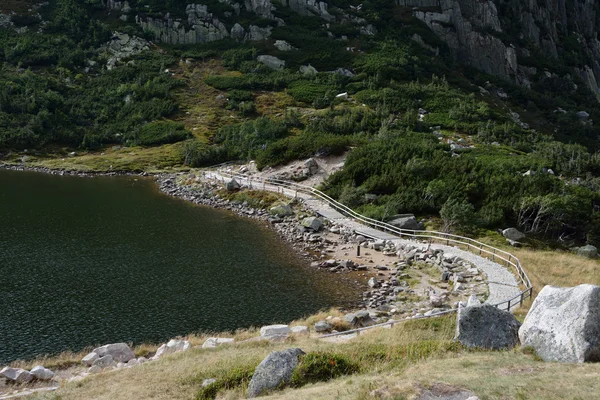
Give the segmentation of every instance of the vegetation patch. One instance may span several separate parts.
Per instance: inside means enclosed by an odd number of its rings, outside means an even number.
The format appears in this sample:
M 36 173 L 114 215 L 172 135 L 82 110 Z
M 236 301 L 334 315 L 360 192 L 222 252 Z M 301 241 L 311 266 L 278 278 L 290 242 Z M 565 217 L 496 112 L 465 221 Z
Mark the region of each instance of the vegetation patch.
M 344 354 L 331 352 L 310 352 L 300 357 L 299 364 L 293 372 L 291 381 L 291 385 L 295 387 L 299 387 L 309 383 L 324 382 L 341 376 L 354 374 L 360 371 L 359 365 Z

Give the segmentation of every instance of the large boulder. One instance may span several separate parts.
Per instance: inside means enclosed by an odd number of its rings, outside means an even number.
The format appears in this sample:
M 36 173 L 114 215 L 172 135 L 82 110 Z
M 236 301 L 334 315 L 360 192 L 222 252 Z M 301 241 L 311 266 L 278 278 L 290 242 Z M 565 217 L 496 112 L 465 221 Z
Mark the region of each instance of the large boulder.
M 577 362 L 600 361 L 600 287 L 593 285 L 586 284 L 568 288 L 562 288 L 550 286 L 545 286 L 534 301 L 519 331 L 519 335 L 522 345 L 534 348 L 539 356 L 546 361 Z
M 50 380 L 55 376 L 54 372 L 42 366 L 38 365 L 39 366 L 36 366 L 30 371 L 33 376 L 39 380 L 45 381 Z
M 21 383 L 27 383 L 32 381 L 35 377 L 30 372 L 20 368 L 16 368 L 4 367 L 0 372 L 0 376 L 1 376 L 10 381 Z
M 263 326 L 260 330 L 260 337 L 268 339 L 277 339 L 284 338 L 288 337 L 291 333 L 291 331 L 288 325 L 278 324 L 280 325 L 275 325 Z
M 510 312 L 501 310 L 489 304 L 462 308 L 458 311 L 457 321 L 456 335 L 455 339 L 465 346 L 471 348 L 479 348 L 496 350 L 503 349 L 509 349 L 518 344 L 518 333 L 520 324 Z
M 332 326 L 329 322 L 325 321 L 318 321 L 314 326 L 315 331 L 319 333 L 322 333 L 331 331 L 332 327 Z
M 517 242 L 524 240 L 526 238 L 525 234 L 524 234 L 515 228 L 508 228 L 504 230 L 503 229 L 502 234 L 506 239 L 510 241 Z
M 190 342 L 184 340 L 176 339 L 172 339 L 166 344 L 161 345 L 155 354 L 155 358 L 161 357 L 162 355 L 185 351 L 191 348 Z
M 323 225 L 323 223 L 322 219 L 315 217 L 309 217 L 303 219 L 301 224 L 306 228 L 311 229 L 316 232 L 320 230 Z
M 257 61 L 261 63 L 267 67 L 274 70 L 280 70 L 284 68 L 285 66 L 285 61 L 281 60 L 276 57 L 268 55 L 261 55 L 257 57 Z
M 370 313 L 367 311 L 363 310 L 356 313 L 352 313 L 346 314 L 343 318 L 344 321 L 348 323 L 352 326 L 356 328 L 371 326 L 377 323 L 372 319 Z
M 581 256 L 583 256 L 589 258 L 596 258 L 598 254 L 598 251 L 596 247 L 592 245 L 585 245 L 587 246 L 583 246 L 576 249 L 576 253 Z
M 319 165 L 318 165 L 317 161 L 312 158 L 310 158 L 306 160 L 305 159 L 304 164 L 305 168 L 307 169 L 310 175 L 313 175 L 317 173 L 319 169 Z
M 299 364 L 298 356 L 305 354 L 300 348 L 292 348 L 282 351 L 276 351 L 271 353 L 259 364 L 254 373 L 251 381 L 248 387 L 247 397 L 251 399 L 267 392 L 278 388 L 285 384 L 290 382 L 294 370 Z
M 135 357 L 135 355 L 131 348 L 125 343 L 117 343 L 113 344 L 110 344 L 99 347 L 92 351 L 97 354 L 99 358 L 101 358 L 107 355 L 111 356 L 115 362 L 121 362 L 125 363 Z
M 226 190 L 229 192 L 233 192 L 238 190 L 242 187 L 241 186 L 235 179 L 232 179 L 226 183 Z
M 387 223 L 395 227 L 400 229 L 415 230 L 419 230 L 419 225 L 414 215 L 410 214 L 402 214 L 390 218 Z

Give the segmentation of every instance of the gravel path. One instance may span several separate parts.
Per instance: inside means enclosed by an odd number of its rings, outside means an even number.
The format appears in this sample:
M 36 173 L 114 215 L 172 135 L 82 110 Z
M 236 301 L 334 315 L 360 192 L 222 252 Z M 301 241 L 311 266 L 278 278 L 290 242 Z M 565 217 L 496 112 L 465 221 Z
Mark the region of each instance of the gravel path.
M 475 254 L 452 246 L 437 244 L 431 244 L 431 248 L 443 250 L 447 254 L 453 254 L 473 264 L 486 274 L 489 293 L 486 303 L 495 304 L 509 300 L 519 295 L 521 291 L 515 276 L 509 269 L 497 263 Z M 358 221 L 342 216 L 326 202 L 303 193 L 298 193 L 294 190 L 286 189 L 273 185 L 258 185 L 254 185 L 269 191 L 279 192 L 289 197 L 296 197 L 302 200 L 304 204 L 317 213 L 338 214 L 341 216 L 334 219 L 336 224 L 342 225 L 357 231 L 369 230 L 369 232 L 373 232 L 372 228 L 367 227 Z M 392 240 L 396 245 L 411 245 L 417 247 L 425 248 L 429 244 L 413 240 L 396 238 Z M 207 177 L 222 181 L 224 177 L 216 173 L 212 172 L 207 174 Z M 381 232 L 381 238 L 389 238 L 389 233 Z M 235 178 L 242 184 L 249 184 L 241 179 Z M 515 307 L 518 306 L 518 302 L 516 302 Z

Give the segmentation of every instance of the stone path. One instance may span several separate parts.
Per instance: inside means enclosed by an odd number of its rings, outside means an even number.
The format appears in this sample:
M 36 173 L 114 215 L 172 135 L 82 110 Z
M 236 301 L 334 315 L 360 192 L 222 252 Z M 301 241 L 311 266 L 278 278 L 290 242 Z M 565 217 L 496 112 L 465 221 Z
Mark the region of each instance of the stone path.
M 392 234 L 369 227 L 353 219 L 347 217 L 336 210 L 327 202 L 307 194 L 298 192 L 293 189 L 251 181 L 247 178 L 235 178 L 241 184 L 256 188 L 281 193 L 288 197 L 300 199 L 305 205 L 316 213 L 338 224 L 352 229 L 359 234 L 375 239 L 390 240 L 395 244 L 410 245 L 423 248 L 429 244 L 414 240 L 404 239 Z M 497 304 L 518 296 L 521 292 L 515 275 L 504 266 L 470 252 L 451 246 L 436 244 L 430 244 L 431 248 L 443 250 L 445 254 L 453 254 L 460 257 L 476 266 L 486 274 L 489 291 L 489 295 L 485 303 Z M 226 181 L 230 179 L 216 172 L 207 172 L 205 176 L 210 179 L 215 179 L 219 181 Z M 511 308 L 516 308 L 519 301 L 515 301 Z

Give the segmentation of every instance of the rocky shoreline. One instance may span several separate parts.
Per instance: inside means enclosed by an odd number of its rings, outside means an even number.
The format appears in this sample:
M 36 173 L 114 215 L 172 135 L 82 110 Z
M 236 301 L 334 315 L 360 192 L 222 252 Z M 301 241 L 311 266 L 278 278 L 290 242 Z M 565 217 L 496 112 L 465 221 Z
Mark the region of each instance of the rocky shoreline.
M 83 171 L 75 170 L 53 169 L 46 167 L 27 166 L 23 164 L 14 164 L 0 163 L 0 170 L 19 171 L 23 171 L 43 173 L 52 175 L 67 176 L 85 177 L 108 176 L 149 176 L 162 175 L 160 174 L 154 174 L 145 172 L 117 171 L 104 172 L 98 171 Z
M 300 200 L 286 199 L 271 209 L 253 207 L 246 202 L 233 201 L 221 196 L 227 189 L 231 193 L 246 189 L 235 182 L 218 182 L 205 179 L 201 176 L 183 173 L 175 175 L 162 175 L 156 177 L 159 190 L 166 194 L 197 204 L 228 210 L 242 216 L 266 222 L 281 238 L 289 243 L 303 257 L 311 260 L 310 266 L 330 273 L 347 274 L 360 284 L 362 295 L 357 301 L 356 308 L 368 312 L 372 323 L 386 322 L 391 317 L 415 318 L 446 312 L 465 304 L 470 295 L 484 300 L 487 295 L 486 275 L 472 263 L 441 250 L 371 239 L 356 234 L 352 229 L 320 218 Z M 362 322 L 349 317 L 347 322 L 354 327 L 364 326 Z

